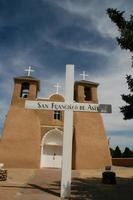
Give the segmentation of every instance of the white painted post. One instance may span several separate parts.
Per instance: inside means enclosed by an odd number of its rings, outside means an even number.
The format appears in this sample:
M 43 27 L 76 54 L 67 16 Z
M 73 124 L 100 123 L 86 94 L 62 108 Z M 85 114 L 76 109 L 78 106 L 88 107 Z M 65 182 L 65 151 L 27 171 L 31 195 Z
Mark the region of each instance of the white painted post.
M 73 110 L 67 110 L 65 111 L 64 120 L 64 126 L 63 145 L 63 149 L 62 164 L 62 168 L 61 187 L 61 196 L 62 198 L 69 197 L 71 192 L 71 170 L 72 152 L 72 146 L 73 128 Z M 67 103 L 71 103 L 73 102 L 74 86 L 74 65 L 66 65 L 66 76 L 65 95 L 65 102 Z

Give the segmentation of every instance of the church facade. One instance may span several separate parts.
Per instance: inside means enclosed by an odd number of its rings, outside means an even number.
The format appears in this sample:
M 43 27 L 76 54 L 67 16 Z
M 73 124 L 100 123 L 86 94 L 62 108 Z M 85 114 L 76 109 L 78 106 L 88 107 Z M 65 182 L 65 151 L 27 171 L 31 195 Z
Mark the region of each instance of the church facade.
M 40 81 L 32 76 L 22 76 L 14 78 L 14 89 L 11 102 L 4 125 L 3 132 L 0 142 L 0 163 L 4 163 L 5 167 L 26 168 L 40 168 L 44 167 L 61 168 L 62 160 L 63 133 L 64 121 L 64 111 L 38 110 L 25 109 L 25 101 L 30 100 L 34 101 L 38 100 L 43 101 L 64 102 L 64 96 L 55 93 L 48 98 L 38 98 L 37 94 L 40 89 Z M 111 165 L 111 158 L 108 143 L 103 123 L 102 117 L 100 113 L 82 112 L 76 111 L 78 112 L 74 112 L 73 135 L 72 160 L 72 169 L 88 169 L 103 168 L 108 165 Z M 82 80 L 80 81 L 76 81 L 74 85 L 74 101 L 80 103 L 98 103 L 97 93 L 98 83 Z

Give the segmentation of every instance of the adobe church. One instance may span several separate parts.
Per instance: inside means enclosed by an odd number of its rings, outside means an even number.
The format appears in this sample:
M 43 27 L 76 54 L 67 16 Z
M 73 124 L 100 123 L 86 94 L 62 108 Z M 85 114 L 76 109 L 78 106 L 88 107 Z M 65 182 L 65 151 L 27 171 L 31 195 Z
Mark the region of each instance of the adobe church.
M 62 158 L 63 133 L 64 115 L 64 111 L 38 110 L 25 109 L 25 100 L 30 100 L 35 101 L 37 100 L 57 102 L 64 102 L 64 97 L 58 93 L 53 94 L 48 98 L 39 98 L 38 93 L 40 89 L 40 81 L 28 74 L 28 76 L 14 77 L 14 89 L 11 102 L 4 125 L 3 132 L 0 142 L 0 163 L 4 163 L 5 167 L 20 168 L 41 168 L 46 167 L 57 168 L 61 168 Z M 72 169 L 88 169 L 103 168 L 108 165 L 111 165 L 111 158 L 107 139 L 103 123 L 102 117 L 100 113 L 82 112 L 78 111 L 74 112 L 73 135 L 72 158 Z M 97 90 L 99 84 L 97 83 L 84 80 L 76 81 L 74 85 L 74 101 L 80 103 L 98 103 Z

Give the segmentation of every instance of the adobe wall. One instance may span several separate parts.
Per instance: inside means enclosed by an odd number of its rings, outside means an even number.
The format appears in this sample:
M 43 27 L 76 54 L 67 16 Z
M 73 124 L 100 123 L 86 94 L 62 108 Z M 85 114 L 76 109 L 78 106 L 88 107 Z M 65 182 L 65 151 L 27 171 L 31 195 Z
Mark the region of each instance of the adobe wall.
M 52 129 L 56 127 L 63 131 L 64 123 L 64 113 L 65 112 L 61 111 L 61 120 L 58 120 L 54 119 L 54 111 L 40 110 L 36 110 L 36 113 L 40 121 L 41 129 L 41 138 L 43 137 L 45 133 Z M 49 97 L 51 98 L 48 99 L 43 99 L 44 102 L 45 101 L 61 102 L 65 101 L 64 100 L 63 96 L 55 94 Z M 37 99 L 41 101 L 42 101 L 42 99 Z
M 118 166 L 131 167 L 133 167 L 133 158 L 112 158 L 112 161 L 113 165 Z
M 36 110 L 24 109 L 25 100 L 21 98 L 21 102 L 18 103 L 17 106 L 11 104 L 5 123 L 3 131 L 3 135 L 0 142 L 0 162 L 4 163 L 6 168 L 7 167 L 35 168 L 40 168 L 40 159 L 41 151 L 40 147 L 42 138 L 45 133 L 53 128 L 58 127 L 63 130 L 64 117 L 64 113 L 62 110 L 62 120 L 57 120 L 53 119 L 53 111 Z M 74 129 L 73 152 L 73 168 L 76 169 L 99 168 L 103 168 L 107 165 L 111 165 L 111 161 L 110 152 L 108 148 L 108 142 L 105 133 L 102 118 L 99 113 L 74 112 Z M 64 101 L 63 97 L 59 95 L 53 95 L 48 99 L 39 99 L 37 100 L 50 101 Z M 95 92 L 95 101 L 96 99 L 96 90 Z
M 92 169 L 99 168 L 103 168 L 108 165 L 112 165 L 110 153 L 108 146 L 108 141 L 106 137 L 102 119 L 101 115 L 99 113 L 75 112 L 74 116 L 75 132 L 75 152 L 76 150 L 75 159 L 75 168 L 77 169 L 81 169 L 94 168 Z
M 40 128 L 40 124 L 39 120 L 37 116 L 33 110 L 28 110 L 14 106 L 10 106 L 10 109 L 8 113 L 6 121 L 5 121 L 3 133 L 1 140 L 0 147 L 0 162 L 3 162 L 5 165 L 5 167 L 18 167 L 25 168 L 23 167 L 30 168 L 38 168 L 40 165 L 40 143 L 41 139 Z

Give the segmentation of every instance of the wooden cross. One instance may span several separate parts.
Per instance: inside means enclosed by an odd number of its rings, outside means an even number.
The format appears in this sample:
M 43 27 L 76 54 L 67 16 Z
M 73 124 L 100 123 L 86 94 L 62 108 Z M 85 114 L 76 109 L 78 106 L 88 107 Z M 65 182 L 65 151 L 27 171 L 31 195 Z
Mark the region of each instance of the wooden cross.
M 56 94 L 59 94 L 59 88 L 61 88 L 61 87 L 58 82 L 56 85 L 53 86 L 56 87 Z
M 78 103 L 74 103 L 73 97 L 74 91 L 74 65 L 67 65 L 66 68 L 66 74 L 65 95 L 65 102 L 59 102 L 39 101 L 31 101 L 27 100 L 25 104 L 25 108 L 32 109 L 56 110 L 63 110 L 65 111 L 64 118 L 64 126 L 63 145 L 62 166 L 61 188 L 61 196 L 62 198 L 66 198 L 70 197 L 71 191 L 71 170 L 72 150 L 72 146 L 73 126 L 73 111 L 90 112 L 96 112 L 111 113 L 111 105 L 101 104 L 96 104 Z
M 30 68 L 23 70 L 28 72 L 28 74 L 26 75 L 30 76 L 32 71 L 33 72 L 36 70 L 31 69 L 31 66 L 28 67 Z
M 79 74 L 84 78 L 81 80 L 85 80 L 88 75 L 84 72 L 86 71 L 83 71 L 83 74 Z

